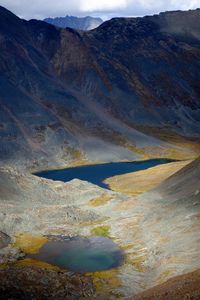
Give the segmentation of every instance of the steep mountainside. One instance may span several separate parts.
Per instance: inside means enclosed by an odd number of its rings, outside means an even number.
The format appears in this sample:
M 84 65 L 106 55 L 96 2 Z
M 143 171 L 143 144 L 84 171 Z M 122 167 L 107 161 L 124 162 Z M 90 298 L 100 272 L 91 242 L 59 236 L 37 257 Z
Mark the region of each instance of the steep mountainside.
M 200 117 L 199 87 L 200 69 L 200 10 L 185 12 L 173 12 L 145 18 L 116 18 L 104 23 L 98 28 L 88 32 L 76 31 L 72 29 L 60 29 L 41 21 L 32 20 L 28 22 L 20 19 L 4 8 L 0 7 L 0 156 L 3 163 L 27 164 L 35 168 L 49 164 L 53 166 L 62 165 L 71 160 L 81 160 L 85 159 L 101 161 L 132 159 L 163 156 L 172 157 L 193 157 L 199 153 Z
M 153 242 L 158 251 L 153 253 L 148 260 L 155 259 L 163 253 L 163 258 L 157 262 L 157 272 L 156 276 L 160 283 L 166 282 L 163 284 L 152 288 L 137 296 L 132 298 L 134 300 L 155 300 L 159 299 L 166 300 L 174 299 L 181 300 L 185 297 L 189 299 L 199 299 L 200 295 L 200 273 L 199 269 L 200 265 L 199 255 L 200 250 L 199 239 L 200 221 L 199 223 L 200 209 L 200 158 L 198 158 L 164 181 L 159 187 L 148 193 L 141 195 L 140 201 L 146 201 L 145 205 L 149 205 L 156 204 L 150 215 L 151 220 L 148 226 L 147 244 Z M 164 278 L 158 273 L 163 271 L 163 266 L 165 269 L 164 274 Z M 172 278 L 177 275 L 183 275 L 178 277 Z M 164 282 L 171 277 L 170 281 Z M 192 271 L 197 272 L 186 274 Z
M 191 164 L 187 165 L 174 175 L 170 177 L 161 184 L 158 189 L 159 193 L 163 195 L 163 197 L 167 196 L 171 198 L 172 199 L 183 199 L 183 198 L 187 199 L 187 198 L 200 201 L 200 156 L 198 159 L 194 160 Z
M 103 23 L 103 20 L 100 18 L 95 18 L 90 16 L 84 17 L 77 17 L 71 16 L 68 16 L 64 17 L 48 18 L 44 19 L 44 21 L 50 24 L 63 28 L 69 27 L 70 28 L 82 30 L 91 30 L 99 26 Z

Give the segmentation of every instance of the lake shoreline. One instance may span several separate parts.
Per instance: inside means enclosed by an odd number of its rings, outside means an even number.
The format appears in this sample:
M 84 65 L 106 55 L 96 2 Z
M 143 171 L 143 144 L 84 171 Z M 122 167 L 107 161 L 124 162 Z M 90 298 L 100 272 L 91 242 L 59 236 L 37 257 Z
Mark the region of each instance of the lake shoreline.
M 137 171 L 144 170 L 157 165 L 167 164 L 176 161 L 169 159 L 148 159 L 150 160 L 138 161 L 114 162 L 108 163 L 89 165 L 83 165 L 81 166 L 62 169 L 50 170 L 46 170 L 41 172 L 37 172 L 32 175 L 34 175 L 43 178 L 58 181 L 68 182 L 74 179 L 77 179 L 90 182 L 99 186 L 103 188 L 109 189 L 109 186 L 105 182 L 106 179 L 114 176 L 119 175 L 130 173 Z

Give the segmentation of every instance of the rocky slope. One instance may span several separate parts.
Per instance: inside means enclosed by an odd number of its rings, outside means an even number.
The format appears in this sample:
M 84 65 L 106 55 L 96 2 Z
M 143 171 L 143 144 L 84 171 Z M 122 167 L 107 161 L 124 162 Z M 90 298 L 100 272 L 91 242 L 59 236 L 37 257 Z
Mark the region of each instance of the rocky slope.
M 159 187 L 158 190 L 161 195 L 171 197 L 169 198 L 173 200 L 176 199 L 184 198 L 186 199 L 187 197 L 199 200 L 200 198 L 200 156 L 198 159 L 194 160 L 191 164 L 187 165 L 178 172 L 164 181 L 162 183 Z
M 200 11 L 177 12 L 167 13 L 156 16 L 141 18 L 117 18 L 104 23 L 98 28 L 88 32 L 76 31 L 72 29 L 61 29 L 41 21 L 32 20 L 28 22 L 20 19 L 0 6 L 0 41 L 1 47 L 0 64 L 0 148 L 1 164 L 24 165 L 34 169 L 64 165 L 74 160 L 110 161 L 142 159 L 149 157 L 193 158 L 199 153 L 199 67 L 200 48 L 199 29 Z
M 23 173 L 18 170 L 1 168 L 0 195 L 0 213 L 1 235 L 1 239 L 5 242 L 6 234 L 11 236 L 13 244 L 0 250 L 0 261 L 15 267 L 15 260 L 23 258 L 23 253 L 28 253 L 39 246 L 44 235 L 63 235 L 72 236 L 77 235 L 90 236 L 102 230 L 124 249 L 126 255 L 126 259 L 123 265 L 117 269 L 103 272 L 90 274 L 96 289 L 95 296 L 99 299 L 124 299 L 162 283 L 175 276 L 192 272 L 200 268 L 199 256 L 200 252 L 199 235 L 200 225 L 199 221 L 200 203 L 199 183 L 200 179 L 199 169 L 200 160 L 198 159 L 179 171 L 154 190 L 134 197 L 106 190 L 86 182 L 76 180 L 66 183 L 42 179 L 27 173 Z M 34 263 L 25 260 L 21 262 L 21 266 L 29 267 Z M 44 268 L 39 263 L 38 268 Z M 168 182 L 173 182 L 169 187 Z
M 99 26 L 103 23 L 103 20 L 100 18 L 96 18 L 88 16 L 86 17 L 81 17 L 68 16 L 64 17 L 48 18 L 44 19 L 44 21 L 55 26 L 63 28 L 69 27 L 70 28 L 81 30 L 91 30 Z
M 142 193 L 142 192 L 151 190 L 155 187 L 162 183 L 165 179 L 171 176 L 191 162 L 192 161 L 177 161 L 179 162 L 174 162 L 154 167 L 144 170 L 112 177 L 106 179 L 105 183 L 109 185 L 110 189 L 115 190 L 113 191 L 121 192 L 125 194 L 134 196 Z
M 55 299 L 60 300 L 66 299 L 75 300 L 82 299 L 90 297 L 94 294 L 94 291 L 90 279 L 82 276 L 81 275 L 71 274 L 68 272 L 61 271 L 57 272 L 52 270 L 41 268 L 23 266 L 19 267 L 14 267 L 10 266 L 12 267 L 7 267 L 3 270 L 0 269 L 0 278 L 1 282 L 0 287 L 0 299 L 3 300 L 7 299 L 18 300 L 36 299 L 41 300 L 51 300 Z

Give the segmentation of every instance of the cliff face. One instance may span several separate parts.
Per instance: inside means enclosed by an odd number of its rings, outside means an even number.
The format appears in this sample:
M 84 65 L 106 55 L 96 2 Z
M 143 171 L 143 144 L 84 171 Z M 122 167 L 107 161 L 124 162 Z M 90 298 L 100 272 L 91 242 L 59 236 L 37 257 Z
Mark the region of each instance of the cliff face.
M 36 163 L 58 165 L 74 159 L 109 160 L 135 159 L 150 156 L 174 156 L 170 153 L 182 152 L 182 140 L 188 157 L 196 155 L 199 151 L 199 100 L 200 56 L 199 19 L 200 11 L 179 12 L 167 13 L 156 16 L 141 18 L 117 18 L 104 23 L 98 28 L 89 32 L 76 31 L 72 29 L 60 29 L 41 21 L 32 20 L 28 22 L 20 19 L 0 6 L 0 43 L 1 47 L 0 60 L 0 153 L 3 163 Z M 156 130 L 159 129 L 159 137 Z

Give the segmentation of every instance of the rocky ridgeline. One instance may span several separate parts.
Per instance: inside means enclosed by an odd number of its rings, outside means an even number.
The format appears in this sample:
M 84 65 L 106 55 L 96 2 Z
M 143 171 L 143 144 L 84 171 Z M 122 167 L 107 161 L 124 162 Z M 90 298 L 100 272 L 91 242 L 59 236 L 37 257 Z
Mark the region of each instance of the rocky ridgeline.
M 0 38 L 1 46 L 0 69 L 1 78 L 0 83 L 0 149 L 1 163 L 39 168 L 46 166 L 62 166 L 74 160 L 113 161 L 142 159 L 148 157 L 163 157 L 178 158 L 184 147 L 184 158 L 194 158 L 199 152 L 199 87 L 200 67 L 199 10 L 194 11 L 166 13 L 156 16 L 140 18 L 115 18 L 88 32 L 59 28 L 41 21 L 32 20 L 28 21 L 22 20 L 0 6 Z
M 99 26 L 103 23 L 103 20 L 100 18 L 96 18 L 88 16 L 86 17 L 81 17 L 67 16 L 65 17 L 47 18 L 44 19 L 44 21 L 55 26 L 57 26 L 63 28 L 69 27 L 70 28 L 81 30 L 91 30 Z

